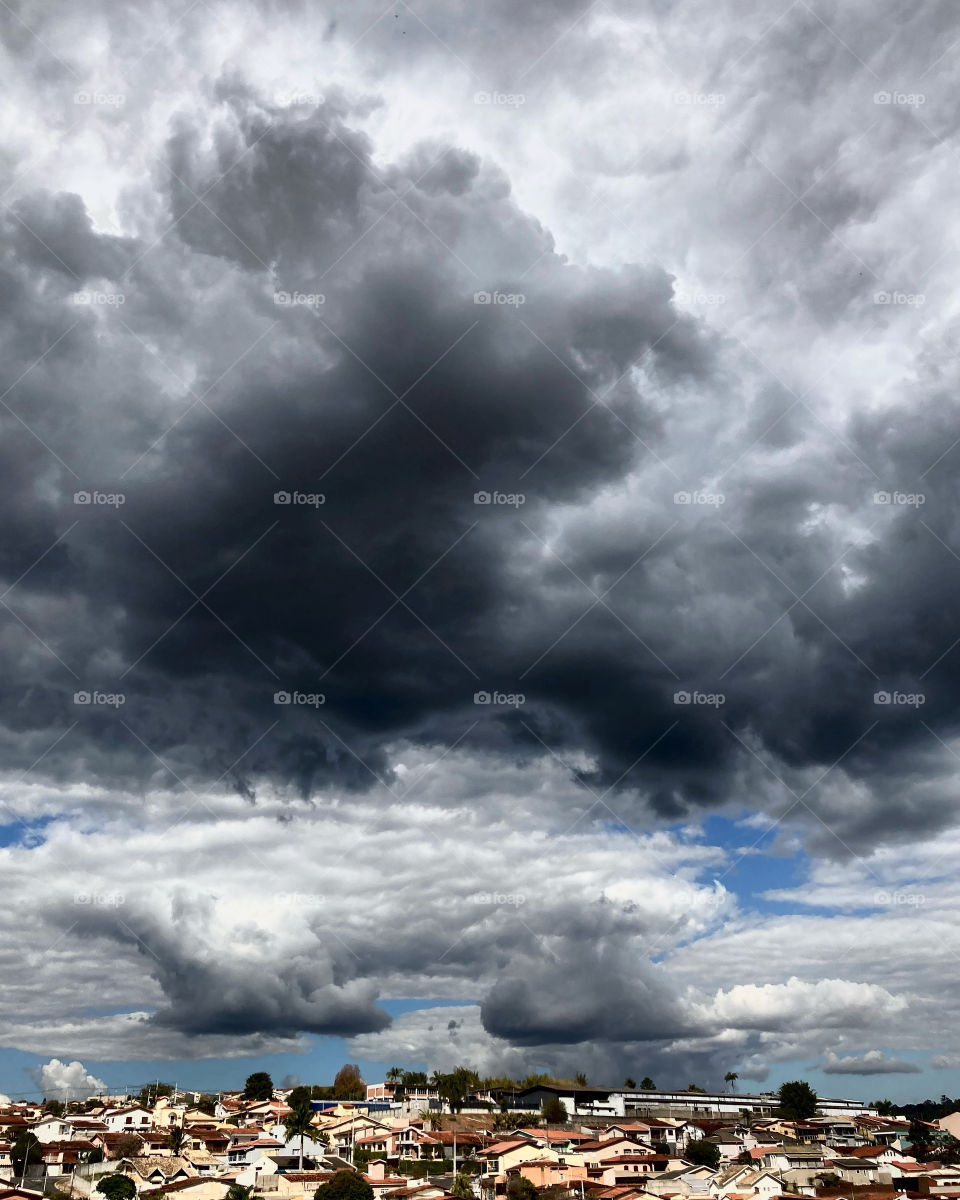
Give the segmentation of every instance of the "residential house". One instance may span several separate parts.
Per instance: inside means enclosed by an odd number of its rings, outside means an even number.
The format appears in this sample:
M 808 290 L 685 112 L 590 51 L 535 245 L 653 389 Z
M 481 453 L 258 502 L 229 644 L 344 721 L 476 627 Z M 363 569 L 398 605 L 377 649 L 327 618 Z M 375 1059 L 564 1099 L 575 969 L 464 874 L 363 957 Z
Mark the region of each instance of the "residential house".
M 405 1177 L 390 1173 L 389 1163 L 383 1158 L 368 1161 L 364 1177 L 374 1191 L 374 1200 L 379 1200 L 390 1191 L 408 1186 L 410 1181 Z
M 228 1147 L 226 1159 L 228 1168 L 239 1168 L 250 1164 L 269 1151 L 281 1150 L 284 1144 L 277 1139 L 265 1135 L 257 1138 L 251 1138 L 248 1133 L 246 1140 L 239 1140 L 234 1142 Z
M 599 1177 L 605 1186 L 618 1186 L 636 1184 L 656 1174 L 663 1173 L 670 1164 L 669 1156 L 654 1154 L 625 1154 L 606 1159 L 599 1165 Z M 588 1175 L 592 1179 L 597 1177 L 595 1171 L 588 1168 Z
M 141 1192 L 140 1195 L 161 1200 L 168 1196 L 173 1200 L 224 1200 L 232 1183 L 231 1179 L 191 1178 L 173 1180 L 154 1188 L 149 1188 Z
M 105 1131 L 92 1133 L 88 1139 L 94 1147 L 103 1150 L 105 1159 L 115 1159 L 121 1157 L 131 1137 L 136 1138 L 135 1145 L 141 1149 L 143 1144 L 140 1134 Z
M 138 1132 L 147 1130 L 152 1127 L 152 1113 L 139 1106 L 128 1107 L 105 1110 L 102 1119 L 109 1132 Z
M 442 1200 L 448 1195 L 444 1188 L 436 1184 L 428 1183 L 422 1183 L 405 1186 L 387 1191 L 383 1194 L 391 1200 Z
M 117 1170 L 131 1179 L 136 1187 L 138 1193 L 192 1177 L 184 1160 L 177 1156 L 137 1156 L 120 1159 Z
M 153 1116 L 153 1123 L 155 1127 L 167 1130 L 175 1126 L 180 1126 L 184 1123 L 184 1119 L 187 1112 L 187 1105 L 177 1104 L 169 1097 L 160 1097 L 154 1107 Z
M 719 1198 L 751 1196 L 763 1200 L 769 1200 L 783 1192 L 783 1183 L 775 1172 L 765 1169 L 758 1170 L 751 1165 L 738 1164 L 721 1171 L 710 1188 L 711 1193 Z
M 504 1191 L 511 1178 L 517 1175 L 529 1180 L 536 1188 L 566 1186 L 578 1182 L 587 1183 L 587 1171 L 584 1165 L 545 1156 L 524 1161 L 508 1169 L 503 1180 Z
M 31 1131 L 41 1143 L 48 1143 L 68 1140 L 71 1134 L 70 1121 L 65 1118 L 49 1115 L 30 1126 Z
M 851 1158 L 839 1157 L 829 1161 L 827 1165 L 830 1171 L 835 1172 L 844 1183 L 862 1186 L 879 1183 L 890 1183 L 889 1173 L 882 1179 L 879 1165 L 875 1160 L 856 1157 Z
M 643 1186 L 646 1191 L 661 1196 L 681 1196 L 685 1197 L 703 1193 L 714 1177 L 715 1172 L 707 1166 L 693 1166 L 688 1164 L 643 1181 Z
M 518 1166 L 521 1162 L 544 1157 L 559 1161 L 559 1154 L 551 1149 L 545 1149 L 534 1144 L 528 1139 L 515 1139 L 508 1141 L 498 1142 L 479 1152 L 478 1156 L 484 1165 L 484 1176 L 503 1176 L 512 1166 Z
M 649 1155 L 654 1153 L 652 1146 L 625 1135 L 591 1141 L 581 1141 L 574 1148 L 564 1151 L 568 1154 L 575 1154 L 591 1164 L 598 1164 L 615 1157 L 628 1154 Z

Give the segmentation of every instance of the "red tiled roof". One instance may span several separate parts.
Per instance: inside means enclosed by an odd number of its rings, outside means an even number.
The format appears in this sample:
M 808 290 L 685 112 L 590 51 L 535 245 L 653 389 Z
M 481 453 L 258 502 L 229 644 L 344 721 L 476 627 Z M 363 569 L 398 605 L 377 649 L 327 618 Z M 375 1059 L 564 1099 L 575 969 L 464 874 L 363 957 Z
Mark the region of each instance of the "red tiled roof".
M 141 1196 L 153 1196 L 186 1189 L 194 1186 L 205 1185 L 212 1183 L 222 1183 L 228 1186 L 230 1182 L 226 1177 L 214 1178 L 207 1176 L 198 1176 L 165 1184 L 155 1188 L 147 1189 L 140 1193 Z

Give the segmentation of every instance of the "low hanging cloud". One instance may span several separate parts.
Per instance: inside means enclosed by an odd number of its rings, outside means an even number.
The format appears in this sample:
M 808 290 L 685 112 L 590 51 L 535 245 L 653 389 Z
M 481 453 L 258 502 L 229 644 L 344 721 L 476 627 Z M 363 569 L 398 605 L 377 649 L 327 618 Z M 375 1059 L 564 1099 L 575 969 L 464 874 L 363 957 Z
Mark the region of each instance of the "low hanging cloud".
M 890 1057 L 878 1050 L 872 1050 L 858 1056 L 838 1056 L 832 1052 L 827 1053 L 822 1069 L 823 1074 L 863 1076 L 887 1074 L 918 1074 L 923 1069 L 917 1064 L 907 1060 Z

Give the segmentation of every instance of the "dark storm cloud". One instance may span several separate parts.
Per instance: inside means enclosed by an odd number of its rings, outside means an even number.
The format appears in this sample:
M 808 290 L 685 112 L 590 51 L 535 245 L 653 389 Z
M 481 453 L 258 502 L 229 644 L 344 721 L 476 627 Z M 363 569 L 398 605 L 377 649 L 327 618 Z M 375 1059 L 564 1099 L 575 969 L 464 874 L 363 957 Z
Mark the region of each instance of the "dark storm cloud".
M 278 112 L 267 118 L 238 101 L 239 120 L 223 124 L 215 163 L 191 159 L 192 136 L 182 128 L 171 140 L 171 205 L 188 246 L 258 276 L 238 281 L 242 302 L 217 296 L 196 260 L 173 260 L 183 289 L 156 358 L 185 347 L 191 311 L 199 334 L 192 391 L 173 408 L 142 397 L 160 297 L 146 247 L 137 251 L 108 335 L 127 347 L 105 374 L 94 340 L 94 316 L 67 303 L 77 283 L 60 281 L 59 316 L 79 323 L 29 379 L 35 437 L 20 428 L 9 455 L 49 471 L 64 409 L 88 408 L 98 424 L 79 428 L 68 450 L 74 476 L 61 484 L 123 491 L 123 508 L 105 512 L 36 501 L 22 505 L 37 529 L 11 562 L 10 575 L 32 569 L 18 598 L 37 620 L 50 588 L 88 620 L 50 635 L 82 687 L 106 686 L 110 655 L 133 670 L 114 674 L 131 693 L 122 715 L 159 754 L 193 739 L 217 748 L 208 768 L 227 767 L 278 714 L 271 697 L 280 688 L 328 694 L 323 712 L 280 712 L 285 729 L 246 759 L 245 769 L 269 768 L 305 786 L 339 768 L 346 779 L 366 780 L 364 769 L 324 723 L 360 738 L 359 756 L 377 768 L 379 742 L 387 734 L 463 726 L 484 671 L 496 687 L 516 680 L 517 664 L 499 647 L 498 611 L 529 602 L 510 575 L 517 516 L 473 503 L 476 491 L 531 489 L 529 514 L 551 501 L 574 501 L 629 469 L 638 446 L 626 425 L 654 436 L 656 421 L 622 376 L 645 350 L 667 378 L 700 373 L 708 357 L 694 325 L 671 309 L 669 279 L 659 270 L 577 271 L 561 265 L 542 230 L 513 207 L 504 178 L 451 150 L 439 175 L 414 155 L 415 176 L 387 184 L 370 168 L 367 145 L 341 126 L 335 108 L 297 122 Z M 325 283 L 324 303 L 315 310 L 274 306 L 272 292 L 314 288 L 329 264 L 367 233 L 364 251 Z M 535 265 L 524 284 L 524 317 L 473 301 L 475 289 L 513 293 L 517 264 Z M 121 758 L 128 736 L 99 712 L 84 713 L 83 730 Z M 325 494 L 323 507 L 277 506 L 279 490 Z M 259 336 L 268 344 L 218 389 L 215 381 Z M 84 272 L 84 288 L 107 276 L 112 241 Z M 66 516 L 82 518 L 69 543 L 51 548 Z M 42 687 L 37 698 L 21 693 L 21 707 L 45 710 L 50 698 Z M 208 387 L 218 415 L 188 408 Z M 592 407 L 588 388 L 612 388 L 607 404 Z M 55 260 L 41 282 L 53 291 L 63 270 Z M 16 282 L 29 295 L 37 277 L 24 271 Z M 190 210 L 189 197 L 211 189 L 211 200 Z M 234 329 L 220 324 L 231 306 L 237 309 Z M 48 394 L 61 377 L 68 395 Z M 256 264 L 275 263 L 273 281 Z M 205 334 L 222 342 L 213 355 Z M 51 344 L 46 332 L 30 350 Z
M 122 919 L 94 908 L 73 921 L 80 937 L 97 937 L 137 951 L 162 990 L 165 1001 L 150 1018 L 150 1023 L 191 1036 L 266 1034 L 293 1039 L 301 1032 L 334 1035 L 374 1033 L 390 1025 L 390 1015 L 375 1004 L 377 988 L 373 981 L 356 978 L 342 947 L 329 950 L 321 943 L 296 948 L 280 962 L 270 962 L 269 970 L 259 969 L 258 952 L 273 952 L 274 944 L 251 925 L 245 945 L 234 942 L 226 962 L 222 947 L 211 940 L 208 926 L 215 912 L 212 903 L 177 904 L 172 926 L 145 912 L 125 911 Z
M 759 386 L 740 430 L 717 430 L 725 463 L 755 440 L 775 451 L 808 437 L 806 456 L 774 474 L 749 459 L 729 481 L 730 499 L 719 511 L 674 504 L 673 492 L 713 464 L 696 420 L 711 426 L 727 385 L 721 345 L 671 304 L 672 280 L 656 266 L 604 270 L 566 266 L 543 227 L 516 207 L 503 174 L 455 147 L 430 144 L 384 170 L 373 167 L 369 139 L 352 129 L 346 101 L 290 110 L 264 104 L 237 82 L 222 82 L 210 128 L 190 113 L 177 118 L 154 180 L 169 210 L 155 237 L 137 243 L 96 234 L 76 197 L 36 195 L 21 202 L 5 267 L 10 383 L 4 476 L 9 519 L 3 550 L 10 595 L 5 640 L 4 719 L 27 765 L 70 720 L 79 724 L 43 766 L 109 778 L 133 769 L 142 782 L 223 779 L 253 796 L 258 777 L 294 782 L 304 792 L 330 779 L 361 788 L 388 770 L 385 744 L 399 736 L 449 743 L 482 718 L 471 738 L 522 755 L 583 750 L 597 759 L 585 782 L 633 789 L 666 816 L 725 801 L 744 767 L 764 778 L 739 738 L 796 773 L 835 762 L 876 785 L 881 807 L 851 837 L 886 824 L 884 786 L 930 756 L 930 738 L 912 710 L 877 711 L 875 690 L 905 689 L 951 645 L 958 567 L 949 560 L 954 479 L 948 458 L 927 480 L 924 513 L 872 505 L 876 477 L 905 488 L 958 426 L 954 407 L 932 403 L 907 426 L 853 424 L 850 443 L 815 442 L 782 393 Z M 946 734 L 955 726 L 949 655 L 926 684 L 925 718 Z M 851 521 L 865 510 L 878 529 L 860 546 L 811 514 L 828 511 Z M 644 498 L 633 511 L 603 513 L 603 495 L 633 472 Z M 122 711 L 76 707 L 76 689 L 125 693 Z M 473 704 L 475 691 L 523 692 L 523 713 Z M 123 493 L 123 507 L 73 505 L 75 489 Z M 322 707 L 276 706 L 276 691 L 325 695 Z M 524 493 L 523 508 L 474 503 L 475 492 Z M 723 693 L 724 708 L 676 704 L 676 693 Z M 274 504 L 279 491 L 324 497 L 313 504 Z M 924 806 L 924 823 L 943 819 L 943 800 Z M 835 566 L 841 560 L 859 579 L 851 589 Z M 589 500 L 602 508 L 555 522 Z M 476 303 L 475 293 L 523 301 Z
M 481 1005 L 481 1018 L 487 1032 L 519 1045 L 663 1041 L 692 1031 L 685 1021 L 679 994 L 659 967 L 635 960 L 612 949 L 597 948 L 578 941 L 577 956 L 580 968 L 572 974 L 567 957 L 550 955 L 512 962 L 510 970 L 496 983 Z

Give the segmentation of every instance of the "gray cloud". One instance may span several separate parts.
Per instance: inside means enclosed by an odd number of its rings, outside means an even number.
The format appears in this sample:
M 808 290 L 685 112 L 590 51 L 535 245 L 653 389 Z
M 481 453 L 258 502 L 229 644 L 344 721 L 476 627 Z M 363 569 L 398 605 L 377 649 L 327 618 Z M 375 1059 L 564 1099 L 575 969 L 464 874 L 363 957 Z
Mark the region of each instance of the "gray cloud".
M 921 1068 L 914 1062 L 887 1056 L 882 1051 L 872 1050 L 858 1056 L 847 1056 L 839 1057 L 835 1054 L 829 1052 L 822 1068 L 824 1074 L 853 1075 L 866 1076 L 880 1074 L 914 1074 L 921 1073 Z

